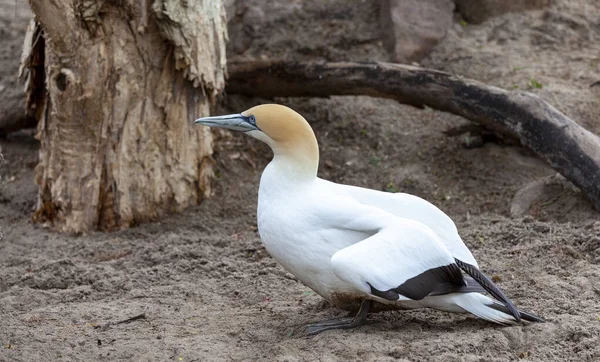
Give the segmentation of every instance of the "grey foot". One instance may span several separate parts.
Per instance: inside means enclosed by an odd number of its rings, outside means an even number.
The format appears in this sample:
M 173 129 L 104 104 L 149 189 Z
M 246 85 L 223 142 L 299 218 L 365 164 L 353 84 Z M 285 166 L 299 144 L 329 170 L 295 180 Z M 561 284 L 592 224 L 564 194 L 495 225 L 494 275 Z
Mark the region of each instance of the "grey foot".
M 347 329 L 354 328 L 363 324 L 373 302 L 369 300 L 363 300 L 359 311 L 355 317 L 348 317 L 336 319 L 327 320 L 307 325 L 306 328 L 306 336 L 313 336 L 320 333 L 328 330 L 337 329 Z

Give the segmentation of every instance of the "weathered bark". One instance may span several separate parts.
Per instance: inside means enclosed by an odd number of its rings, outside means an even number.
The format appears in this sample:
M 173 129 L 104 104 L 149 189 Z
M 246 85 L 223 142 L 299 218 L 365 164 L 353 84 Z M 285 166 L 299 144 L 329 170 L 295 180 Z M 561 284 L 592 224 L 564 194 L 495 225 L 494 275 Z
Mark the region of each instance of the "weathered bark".
M 2 153 L 2 148 L 0 145 L 0 171 L 1 171 L 5 161 L 4 158 L 3 154 Z M 2 181 L 2 173 L 0 173 L 0 181 Z
M 193 124 L 195 117 L 209 114 L 210 102 L 224 87 L 226 24 L 223 2 L 219 0 L 184 2 L 169 0 L 156 0 L 151 4 L 145 0 L 98 1 L 86 0 L 29 0 L 38 24 L 30 27 L 25 43 L 23 59 L 23 72 L 28 78 L 28 109 L 36 109 L 41 149 L 36 181 L 40 186 L 38 206 L 33 219 L 53 226 L 60 231 L 83 232 L 94 229 L 113 229 L 156 218 L 166 212 L 175 212 L 197 202 L 210 192 L 212 140 L 210 132 Z M 35 68 L 36 60 L 42 60 L 44 67 Z
M 36 103 L 32 99 L 43 99 L 42 94 L 37 93 L 44 90 L 43 65 L 43 47 L 44 41 L 41 35 L 41 30 L 35 21 L 31 20 L 25 37 L 19 72 L 21 78 L 27 77 L 27 89 L 12 89 L 1 101 L 4 111 L 0 115 L 0 134 L 8 133 L 26 128 L 32 128 L 36 126 L 39 116 L 36 112 Z M 28 94 L 30 99 L 26 99 Z
M 573 121 L 536 95 L 525 92 L 512 92 L 442 72 L 405 65 L 382 63 L 318 63 L 274 62 L 259 61 L 229 63 L 228 93 L 239 93 L 256 96 L 272 97 L 277 96 L 307 96 L 320 97 L 334 95 L 365 95 L 394 99 L 402 103 L 420 107 L 425 106 L 459 115 L 481 124 L 497 133 L 513 137 L 532 150 L 586 194 L 598 210 L 600 210 L 600 139 Z

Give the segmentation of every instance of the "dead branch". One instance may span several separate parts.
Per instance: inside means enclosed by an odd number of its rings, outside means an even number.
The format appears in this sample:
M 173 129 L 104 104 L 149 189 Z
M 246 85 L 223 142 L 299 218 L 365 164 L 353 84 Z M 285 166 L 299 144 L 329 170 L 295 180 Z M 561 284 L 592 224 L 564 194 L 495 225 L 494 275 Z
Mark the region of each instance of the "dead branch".
M 448 73 L 405 65 L 385 63 L 362 63 L 344 62 L 332 63 L 265 61 L 233 62 L 228 63 L 229 78 L 226 90 L 230 93 L 267 97 L 309 96 L 322 97 L 337 95 L 364 95 L 394 99 L 401 103 L 421 107 L 426 106 L 442 111 L 449 112 L 479 123 L 497 133 L 519 139 L 522 145 L 529 148 L 584 192 L 596 208 L 600 211 L 600 139 L 582 127 L 536 95 L 520 91 L 511 92 L 476 81 L 459 77 Z

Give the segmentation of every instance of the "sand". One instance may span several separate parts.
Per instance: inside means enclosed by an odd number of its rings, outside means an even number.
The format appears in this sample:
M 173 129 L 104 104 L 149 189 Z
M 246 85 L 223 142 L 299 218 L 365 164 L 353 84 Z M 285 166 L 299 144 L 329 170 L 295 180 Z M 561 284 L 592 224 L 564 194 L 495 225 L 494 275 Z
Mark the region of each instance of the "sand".
M 30 216 L 37 196 L 34 175 L 38 146 L 30 130 L 11 135 L 0 142 L 6 161 L 0 176 L 0 361 L 92 361 L 97 360 L 170 361 L 303 361 L 307 360 L 428 361 L 600 361 L 600 218 L 578 190 L 556 178 L 523 217 L 510 215 L 510 207 L 515 193 L 530 183 L 554 176 L 555 172 L 524 148 L 496 139 L 478 148 L 466 149 L 462 136 L 449 136 L 445 133 L 470 123 L 461 118 L 429 110 L 419 110 L 390 101 L 364 97 L 333 97 L 329 99 L 276 99 L 300 111 L 312 123 L 321 146 L 321 177 L 334 181 L 384 190 L 410 192 L 433 202 L 455 219 L 460 232 L 483 268 L 519 307 L 546 317 L 548 323 L 508 327 L 497 326 L 468 315 L 442 313 L 430 310 L 388 312 L 372 315 L 367 325 L 353 330 L 329 331 L 310 339 L 301 336 L 303 324 L 345 314 L 331 307 L 271 259 L 260 242 L 255 219 L 258 181 L 271 153 L 265 145 L 237 134 L 220 133 L 216 151 L 216 196 L 185 212 L 123 231 L 78 236 L 58 234 L 32 223 Z M 420 64 L 470 77 L 505 88 L 526 89 L 541 96 L 589 129 L 600 133 L 600 93 L 589 85 L 600 79 L 600 3 L 590 0 L 555 0 L 551 9 L 499 16 L 480 25 L 461 25 L 457 18 L 446 39 Z M 346 60 L 390 60 L 379 39 L 377 1 L 350 2 L 331 0 L 306 4 L 292 2 L 287 6 L 256 1 L 248 2 L 252 25 L 249 29 L 243 14 L 232 20 L 230 38 L 242 40 L 229 48 L 231 57 Z M 29 13 L 11 0 L 1 0 L 0 18 L 2 75 L 0 96 L 16 84 L 12 76 Z M 266 100 L 229 95 L 222 105 L 222 112 L 239 111 Z M 106 325 L 142 314 L 143 318 L 126 323 Z M 532 79 L 543 86 L 533 87 Z

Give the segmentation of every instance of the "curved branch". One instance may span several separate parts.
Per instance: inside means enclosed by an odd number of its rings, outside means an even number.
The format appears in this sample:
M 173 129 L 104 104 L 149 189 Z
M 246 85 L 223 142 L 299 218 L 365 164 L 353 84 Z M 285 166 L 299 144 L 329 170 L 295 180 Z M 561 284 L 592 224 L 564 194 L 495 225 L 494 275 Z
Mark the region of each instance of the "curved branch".
M 342 62 L 337 63 L 249 61 L 228 63 L 229 76 L 227 92 L 268 97 L 302 96 L 365 95 L 394 99 L 401 103 L 419 107 L 426 106 L 442 111 L 449 112 L 479 123 L 495 132 L 513 137 L 532 150 L 585 193 L 596 208 L 600 211 L 600 138 L 582 127 L 539 97 L 527 92 L 512 92 L 443 72 L 405 65 L 385 63 L 362 63 Z

